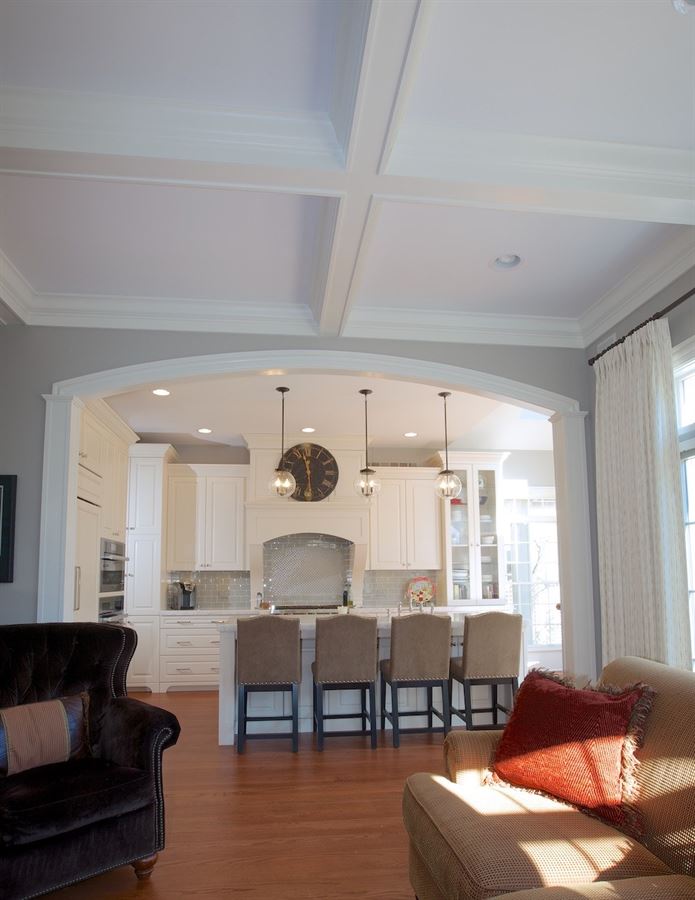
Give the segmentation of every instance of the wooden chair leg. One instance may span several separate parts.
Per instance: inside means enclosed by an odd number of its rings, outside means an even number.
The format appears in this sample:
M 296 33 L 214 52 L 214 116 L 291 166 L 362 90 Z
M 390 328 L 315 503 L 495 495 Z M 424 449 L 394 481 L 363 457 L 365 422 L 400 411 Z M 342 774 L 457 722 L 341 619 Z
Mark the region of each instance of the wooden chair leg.
M 362 732 L 365 733 L 367 732 L 367 687 L 360 688 L 361 704 L 361 712 Z
M 492 714 L 493 724 L 496 725 L 498 724 L 498 684 L 492 684 L 491 687 L 492 703 L 491 701 L 492 710 Z
M 376 749 L 377 745 L 377 727 L 376 704 L 376 688 L 374 682 L 370 682 L 368 690 L 369 690 L 369 714 L 370 722 L 371 744 L 371 749 Z
M 445 735 L 451 730 L 451 709 L 449 700 L 448 683 L 447 679 L 441 682 L 442 702 L 442 714 L 444 718 L 443 726 Z
M 317 729 L 316 712 L 316 682 L 312 680 L 312 729 L 315 733 Z
M 386 682 L 382 673 L 380 680 L 380 699 L 381 721 L 381 730 L 385 730 L 386 720 Z
M 393 747 L 398 748 L 400 744 L 399 713 L 398 710 L 398 686 L 396 682 L 392 680 L 391 685 L 392 724 L 393 742 Z
M 240 754 L 244 752 L 246 729 L 246 686 L 239 684 L 237 694 L 237 752 Z
M 323 686 L 320 684 L 316 684 L 316 699 L 317 721 L 317 749 L 322 752 L 324 748 L 324 724 L 323 701 Z
M 144 880 L 149 879 L 156 864 L 158 859 L 158 852 L 132 863 L 137 880 Z
M 433 702 L 433 689 L 431 685 L 426 687 L 427 697 L 427 704 L 428 716 L 427 727 L 432 730 L 433 724 L 433 716 L 432 712 Z
M 292 753 L 298 753 L 299 726 L 299 685 L 293 683 L 291 686 L 292 702 Z
M 464 693 L 465 717 L 466 730 L 473 730 L 473 719 L 471 697 L 471 686 L 468 681 L 464 681 L 463 684 Z

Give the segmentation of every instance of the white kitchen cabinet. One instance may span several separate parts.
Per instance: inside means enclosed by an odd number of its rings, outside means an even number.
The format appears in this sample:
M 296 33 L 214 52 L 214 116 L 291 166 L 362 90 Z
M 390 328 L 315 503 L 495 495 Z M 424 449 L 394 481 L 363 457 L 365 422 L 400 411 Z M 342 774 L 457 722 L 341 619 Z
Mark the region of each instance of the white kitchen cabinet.
M 125 537 L 128 464 L 128 446 L 137 440 L 137 435 L 102 401 L 90 401 L 87 408 L 82 411 L 81 422 L 78 479 L 78 495 L 101 506 L 101 537 L 111 540 L 124 541 Z
M 160 690 L 165 691 L 170 688 L 185 689 L 215 688 L 219 683 L 219 658 L 220 636 L 218 627 L 225 619 L 223 614 L 211 612 L 206 614 L 198 612 L 186 617 L 185 611 L 175 615 L 165 614 L 160 617 L 160 645 L 159 676 Z
M 449 466 L 460 477 L 463 487 L 459 497 L 444 503 L 443 524 L 445 536 L 446 586 L 446 599 L 449 604 L 497 604 L 504 598 L 505 582 L 505 560 L 502 540 L 503 532 L 502 464 L 508 453 L 472 453 L 455 451 L 449 453 Z
M 137 646 L 127 674 L 127 685 L 128 689 L 149 688 L 154 692 L 159 692 L 159 616 L 128 616 L 125 624 L 136 631 L 138 639 Z
M 85 410 L 82 414 L 80 433 L 79 452 L 79 464 L 100 476 L 103 474 L 102 448 L 102 437 L 97 422 L 89 412 Z
M 168 489 L 168 517 L 167 562 L 169 571 L 193 570 L 229 571 L 245 569 L 245 496 L 248 467 L 219 465 L 187 466 L 171 466 Z
M 117 441 L 105 438 L 102 444 L 103 477 L 102 508 L 102 536 L 111 540 L 123 541 L 125 537 L 125 526 L 128 458 L 126 446 Z
M 100 508 L 78 497 L 77 504 L 77 539 L 76 546 L 73 614 L 73 621 L 98 621 L 99 564 Z
M 161 537 L 157 535 L 149 535 L 129 534 L 127 544 L 127 556 L 125 586 L 127 613 L 135 615 L 157 612 L 161 609 L 165 582 L 162 567 Z
M 380 493 L 370 502 L 370 569 L 393 570 L 399 569 L 416 570 L 426 569 L 437 570 L 442 566 L 441 521 L 440 501 L 436 494 L 434 486 L 437 469 L 406 469 L 397 467 L 390 469 L 379 469 L 377 473 L 382 485 Z

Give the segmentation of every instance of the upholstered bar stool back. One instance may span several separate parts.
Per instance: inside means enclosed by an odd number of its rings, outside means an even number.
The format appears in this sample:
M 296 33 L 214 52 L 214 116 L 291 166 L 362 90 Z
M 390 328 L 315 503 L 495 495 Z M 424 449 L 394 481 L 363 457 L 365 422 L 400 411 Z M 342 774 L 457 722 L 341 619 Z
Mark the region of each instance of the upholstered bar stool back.
M 381 726 L 383 730 L 387 717 L 393 726 L 393 747 L 399 747 L 401 729 L 400 716 L 427 716 L 427 727 L 406 729 L 411 732 L 442 730 L 448 732 L 451 722 L 449 706 L 449 666 L 451 639 L 451 617 L 423 613 L 391 620 L 391 657 L 381 661 Z M 425 687 L 427 691 L 427 708 L 423 710 L 412 710 L 399 712 L 398 691 L 399 687 Z M 442 696 L 442 711 L 435 709 L 433 705 L 433 687 L 440 687 Z M 386 684 L 391 688 L 391 712 L 386 709 Z M 442 727 L 433 728 L 433 714 L 442 721 Z
M 498 703 L 498 685 L 509 685 L 514 697 L 518 684 L 523 619 L 521 615 L 493 611 L 488 613 L 466 616 L 464 622 L 462 657 L 451 659 L 451 678 L 463 684 L 464 692 L 464 710 L 457 709 L 452 706 L 452 712 L 465 720 L 467 729 L 473 729 L 473 713 L 492 713 L 492 726 L 477 726 L 482 727 L 495 727 L 498 723 L 498 711 L 508 713 L 509 709 Z M 489 685 L 491 689 L 491 706 L 473 709 L 471 702 L 471 687 L 475 685 Z
M 375 695 L 377 668 L 377 620 L 373 617 L 364 617 L 350 614 L 316 619 L 316 659 L 312 666 L 314 689 L 314 724 L 317 731 L 317 745 L 319 750 L 323 750 L 324 738 L 324 720 L 329 719 L 341 719 L 358 718 L 362 719 L 362 732 L 366 733 L 369 718 L 372 748 L 376 748 L 376 699 Z M 360 690 L 361 708 L 360 713 L 323 713 L 324 690 Z M 333 735 L 347 733 L 333 731 L 326 734 Z M 369 696 L 369 714 L 367 714 L 367 692 Z
M 237 735 L 237 751 L 243 753 L 247 738 L 279 737 L 283 735 L 271 734 L 247 734 L 247 723 L 261 721 L 292 721 L 291 736 L 293 753 L 298 750 L 298 692 L 301 679 L 301 652 L 299 619 L 266 616 L 237 619 L 237 660 L 236 675 L 238 696 L 237 711 L 238 722 Z M 291 690 L 292 698 L 292 714 L 277 716 L 249 716 L 247 710 L 248 694 L 254 692 Z

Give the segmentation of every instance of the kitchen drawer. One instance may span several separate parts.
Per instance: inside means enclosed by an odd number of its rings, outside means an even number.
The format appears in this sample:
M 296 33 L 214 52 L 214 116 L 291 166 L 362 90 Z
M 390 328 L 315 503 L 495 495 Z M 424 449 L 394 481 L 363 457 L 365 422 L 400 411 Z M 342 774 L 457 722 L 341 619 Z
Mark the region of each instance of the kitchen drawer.
M 162 657 L 160 661 L 160 681 L 165 682 L 188 683 L 216 683 L 219 679 L 219 662 L 216 658 L 196 659 L 175 659 Z
M 219 632 L 215 629 L 202 629 L 190 630 L 165 628 L 160 631 L 160 655 L 169 655 L 183 653 L 210 653 L 219 651 L 220 639 Z
M 171 628 L 178 629 L 214 629 L 218 625 L 226 623 L 227 619 L 222 616 L 199 617 L 191 616 L 187 617 L 183 614 L 179 617 L 160 617 L 160 628 L 165 629 Z

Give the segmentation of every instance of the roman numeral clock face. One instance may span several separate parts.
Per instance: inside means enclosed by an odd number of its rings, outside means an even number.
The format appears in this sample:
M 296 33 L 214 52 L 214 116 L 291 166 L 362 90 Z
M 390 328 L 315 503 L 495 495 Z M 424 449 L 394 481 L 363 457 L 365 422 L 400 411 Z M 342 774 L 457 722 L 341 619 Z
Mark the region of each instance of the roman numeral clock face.
M 302 443 L 294 446 L 286 451 L 283 458 L 283 463 L 292 473 L 296 481 L 296 490 L 291 496 L 294 500 L 312 502 L 323 500 L 332 493 L 337 484 L 339 472 L 337 462 L 331 453 L 322 446 L 310 443 Z

